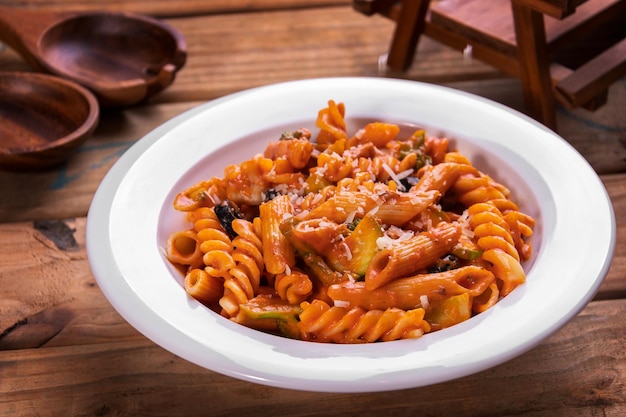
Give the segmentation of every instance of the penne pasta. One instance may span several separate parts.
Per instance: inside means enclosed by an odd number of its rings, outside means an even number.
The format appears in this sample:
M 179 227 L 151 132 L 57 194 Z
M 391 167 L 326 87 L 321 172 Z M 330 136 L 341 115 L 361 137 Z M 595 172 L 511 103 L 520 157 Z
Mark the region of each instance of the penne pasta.
M 306 218 L 310 219 L 325 218 L 337 223 L 344 223 L 352 214 L 361 219 L 368 212 L 377 207 L 377 216 L 384 223 L 397 226 L 403 225 L 436 201 L 440 195 L 438 191 L 400 193 L 387 190 L 385 193 L 362 192 L 358 191 L 354 192 L 341 190 L 322 204 L 309 212 Z
M 295 260 L 292 246 L 288 243 L 287 238 L 280 232 L 280 225 L 286 216 L 291 216 L 293 211 L 290 200 L 288 196 L 281 196 L 259 206 L 259 215 L 262 231 L 263 257 L 265 261 L 265 266 L 268 272 L 275 274 L 284 273 L 286 269 L 295 266 Z
M 327 294 L 332 300 L 348 307 L 360 307 L 368 310 L 395 307 L 402 309 L 427 308 L 427 304 L 433 303 L 456 295 L 467 294 L 472 297 L 477 297 L 484 293 L 495 279 L 493 273 L 483 268 L 471 265 L 439 273 L 427 273 L 399 278 L 373 290 L 368 289 L 366 282 L 349 282 L 329 286 Z
M 450 223 L 443 223 L 433 229 L 403 241 L 394 244 L 389 248 L 383 249 L 374 256 L 365 276 L 365 285 L 368 290 L 373 290 L 395 279 L 407 276 L 434 263 L 441 257 L 451 250 L 458 240 L 461 234 L 461 229 L 458 224 Z

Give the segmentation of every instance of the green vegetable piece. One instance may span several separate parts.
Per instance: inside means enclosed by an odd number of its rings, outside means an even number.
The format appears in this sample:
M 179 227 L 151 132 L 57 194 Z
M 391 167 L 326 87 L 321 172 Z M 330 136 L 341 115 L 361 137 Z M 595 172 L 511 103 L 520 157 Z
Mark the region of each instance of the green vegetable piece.
M 380 224 L 374 216 L 368 213 L 364 217 L 356 226 L 351 234 L 344 240 L 351 252 L 351 258 L 348 262 L 347 269 L 359 276 L 364 276 L 368 266 L 378 249 L 376 240 L 384 235 Z
M 280 333 L 283 337 L 294 339 L 298 339 L 298 340 L 302 339 L 302 334 L 300 329 L 298 326 L 297 322 L 293 321 L 287 321 L 281 320 L 277 322 L 277 326 Z
M 273 319 L 283 321 L 291 321 L 295 322 L 299 321 L 298 317 L 302 310 L 300 306 L 290 304 L 286 301 L 279 298 L 265 295 L 260 295 L 239 306 L 241 311 L 251 320 L 258 320 Z
M 303 137 L 304 136 L 302 130 L 298 130 L 291 132 L 292 131 L 287 131 L 282 133 L 279 139 L 280 141 L 284 140 L 288 140 L 299 139 Z
M 433 327 L 433 329 L 440 329 L 449 327 L 464 321 L 471 317 L 471 307 L 472 301 L 470 296 L 466 293 L 448 298 L 427 312 L 424 319 L 429 322 Z
M 468 260 L 476 260 L 482 255 L 483 251 L 473 244 L 470 245 L 466 243 L 459 242 L 451 249 L 451 253 L 455 256 L 461 259 Z
M 357 218 L 355 218 L 351 223 L 347 225 L 348 228 L 351 232 L 354 231 L 358 224 L 360 223 L 361 219 Z
M 317 253 L 306 243 L 295 237 L 292 230 L 297 223 L 297 221 L 293 216 L 284 220 L 280 225 L 280 231 L 286 238 L 306 264 L 312 275 L 323 284 L 328 286 L 342 281 L 344 277 L 339 273 L 330 268 L 323 258 Z
M 313 173 L 307 177 L 306 181 L 307 191 L 311 193 L 320 192 L 324 187 L 333 184 L 323 176 L 317 173 Z

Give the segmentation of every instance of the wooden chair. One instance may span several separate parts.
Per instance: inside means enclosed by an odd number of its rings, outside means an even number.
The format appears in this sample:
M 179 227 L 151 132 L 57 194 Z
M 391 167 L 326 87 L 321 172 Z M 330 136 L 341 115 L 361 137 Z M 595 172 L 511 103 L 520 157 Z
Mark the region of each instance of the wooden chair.
M 450 47 L 463 51 L 471 50 L 472 56 L 521 80 L 527 113 L 556 131 L 555 105 L 557 101 L 569 108 L 583 107 L 593 110 L 606 103 L 608 87 L 626 73 L 626 0 L 381 0 L 353 0 L 354 9 L 366 15 L 380 14 L 397 22 L 388 55 L 387 65 L 394 71 L 406 71 L 412 63 L 420 36 L 424 34 Z

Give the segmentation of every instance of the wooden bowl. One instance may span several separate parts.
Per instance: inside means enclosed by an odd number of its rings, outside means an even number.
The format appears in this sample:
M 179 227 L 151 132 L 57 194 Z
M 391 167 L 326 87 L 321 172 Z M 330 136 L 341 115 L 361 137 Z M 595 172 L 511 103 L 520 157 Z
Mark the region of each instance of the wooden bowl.
M 114 107 L 131 106 L 159 93 L 174 81 L 176 73 L 186 62 L 186 48 L 184 40 L 179 32 L 164 22 L 147 16 L 125 13 L 111 13 L 99 12 L 81 14 L 67 18 L 48 28 L 41 37 L 38 50 L 49 72 L 72 80 L 90 89 L 97 97 L 101 106 Z
M 73 154 L 93 132 L 99 120 L 99 105 L 94 95 L 85 88 L 73 82 L 49 75 L 33 73 L 0 72 L 0 168 L 11 170 L 36 170 L 49 168 L 63 162 Z
M 0 38 L 21 55 L 36 71 L 53 74 L 78 83 L 91 90 L 98 99 L 101 107 L 122 107 L 134 105 L 158 93 L 172 83 L 178 70 L 186 63 L 186 42 L 179 31 L 165 22 L 145 15 L 119 12 L 96 11 L 92 12 L 52 12 L 0 6 Z

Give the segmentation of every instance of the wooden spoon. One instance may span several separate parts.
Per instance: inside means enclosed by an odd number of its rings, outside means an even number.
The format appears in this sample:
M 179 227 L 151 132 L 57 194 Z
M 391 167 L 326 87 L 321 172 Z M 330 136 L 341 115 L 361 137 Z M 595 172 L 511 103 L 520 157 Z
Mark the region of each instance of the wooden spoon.
M 0 168 L 12 170 L 35 170 L 48 168 L 58 164 L 70 157 L 93 132 L 99 122 L 99 107 L 95 96 L 87 89 L 69 80 L 46 74 L 10 72 L 0 72 Z
M 103 106 L 115 107 L 135 104 L 161 91 L 172 83 L 176 73 L 186 62 L 186 44 L 181 34 L 171 26 L 147 16 L 127 13 L 99 12 L 43 12 L 0 6 L 0 38 L 16 51 L 36 70 L 51 73 L 74 81 L 92 90 Z

